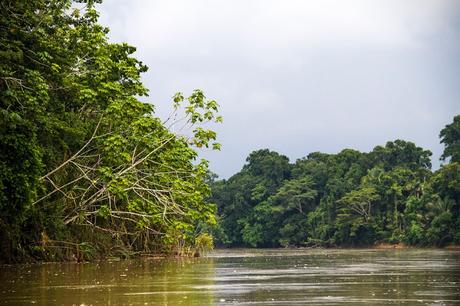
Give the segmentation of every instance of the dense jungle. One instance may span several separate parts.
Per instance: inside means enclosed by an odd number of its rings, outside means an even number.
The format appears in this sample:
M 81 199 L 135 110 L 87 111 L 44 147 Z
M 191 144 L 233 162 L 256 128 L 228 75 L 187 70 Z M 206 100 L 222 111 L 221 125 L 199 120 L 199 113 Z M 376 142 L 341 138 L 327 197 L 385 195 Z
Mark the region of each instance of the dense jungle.
M 100 1 L 35 0 L 31 1 L 1 1 L 0 8 L 0 262 L 77 260 L 82 261 L 111 257 L 127 257 L 145 254 L 197 255 L 217 245 L 230 247 L 367 246 L 383 243 L 422 246 L 444 246 L 460 243 L 460 116 L 455 116 L 440 132 L 440 141 L 445 147 L 441 168 L 432 171 L 430 151 L 404 140 L 391 141 L 368 152 L 345 149 L 336 154 L 313 152 L 291 163 L 285 155 L 266 149 L 251 152 L 241 171 L 227 179 L 220 180 L 210 171 L 207 160 L 200 159 L 200 149 L 220 150 L 216 133 L 208 125 L 222 122 L 217 102 L 198 89 L 188 94 L 171 93 L 172 114 L 167 118 L 158 118 L 154 104 L 145 102 L 148 92 L 140 77 L 149 68 L 133 56 L 136 48 L 125 43 L 111 43 L 108 38 L 109 29 L 98 24 L 99 13 L 94 6 Z

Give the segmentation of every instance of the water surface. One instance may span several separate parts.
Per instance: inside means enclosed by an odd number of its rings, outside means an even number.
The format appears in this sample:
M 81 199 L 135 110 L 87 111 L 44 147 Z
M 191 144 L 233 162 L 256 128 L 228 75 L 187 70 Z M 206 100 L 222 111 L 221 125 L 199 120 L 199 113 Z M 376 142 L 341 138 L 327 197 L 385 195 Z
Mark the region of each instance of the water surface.
M 399 250 L 318 250 L 274 250 L 242 249 L 238 250 L 216 250 L 205 258 L 156 260 L 146 259 L 90 263 L 60 263 L 4 266 L 0 268 L 0 305 L 195 305 L 419 305 L 460 305 L 460 251 L 415 249 Z

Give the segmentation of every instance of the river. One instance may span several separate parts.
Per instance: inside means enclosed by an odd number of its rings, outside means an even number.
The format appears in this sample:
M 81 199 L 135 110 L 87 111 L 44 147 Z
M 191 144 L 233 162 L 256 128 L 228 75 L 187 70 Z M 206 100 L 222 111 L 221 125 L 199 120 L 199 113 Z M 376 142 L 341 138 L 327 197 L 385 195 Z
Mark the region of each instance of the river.
M 0 305 L 306 305 L 460 305 L 460 252 L 436 249 L 377 250 L 361 249 L 276 249 L 231 249 L 214 251 L 203 258 L 119 260 L 90 263 L 53 263 L 4 266 L 0 267 Z

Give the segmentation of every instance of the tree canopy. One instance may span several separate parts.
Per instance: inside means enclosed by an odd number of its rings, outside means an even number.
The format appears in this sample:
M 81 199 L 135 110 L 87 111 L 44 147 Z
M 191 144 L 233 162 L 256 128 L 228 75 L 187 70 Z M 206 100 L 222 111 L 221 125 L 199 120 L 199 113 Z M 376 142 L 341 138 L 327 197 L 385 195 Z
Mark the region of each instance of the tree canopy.
M 227 180 L 215 181 L 212 186 L 212 200 L 218 204 L 218 213 L 220 221 L 219 243 L 236 246 L 272 247 L 281 246 L 349 246 L 372 245 L 376 243 L 404 243 L 414 245 L 441 245 L 460 242 L 460 180 L 460 168 L 455 158 L 456 134 L 455 129 L 459 116 L 441 132 L 441 140 L 446 146 L 445 156 L 452 157 L 450 162 L 435 172 L 431 171 L 430 152 L 408 141 L 398 140 L 388 142 L 383 146 L 376 146 L 369 154 L 346 148 L 337 154 L 311 153 L 291 164 L 286 157 L 268 150 L 261 150 L 251 153 L 243 169 Z M 275 183 L 267 178 L 277 178 Z

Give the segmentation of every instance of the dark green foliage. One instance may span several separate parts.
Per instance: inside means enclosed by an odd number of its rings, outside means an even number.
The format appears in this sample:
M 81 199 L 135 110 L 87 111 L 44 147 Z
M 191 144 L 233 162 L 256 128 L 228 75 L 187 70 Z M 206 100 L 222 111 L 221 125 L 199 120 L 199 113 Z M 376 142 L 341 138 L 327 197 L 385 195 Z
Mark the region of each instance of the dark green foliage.
M 272 226 L 272 221 L 270 215 L 271 204 L 267 202 L 269 198 L 275 194 L 284 181 L 290 178 L 291 170 L 291 166 L 287 157 L 268 150 L 261 150 L 251 153 L 247 159 L 247 163 L 243 168 L 241 172 L 233 176 L 227 181 L 218 181 L 213 183 L 214 187 L 212 201 L 218 203 L 230 203 L 225 206 L 220 206 L 219 214 L 221 217 L 221 226 L 224 230 L 225 236 L 220 240 L 230 245 L 240 245 L 244 244 L 253 245 L 271 245 L 273 241 L 274 237 L 264 236 L 263 233 L 268 233 L 264 228 Z
M 430 160 L 431 152 L 418 147 L 414 143 L 398 140 L 376 147 L 369 154 L 347 149 L 336 154 L 312 153 L 291 165 L 286 163 L 286 158 L 265 150 L 253 152 L 243 170 L 226 181 L 215 181 L 212 188 L 213 200 L 217 203 L 221 222 L 221 231 L 227 239 L 220 239 L 223 244 L 266 247 L 295 245 L 354 246 L 372 245 L 379 242 L 398 243 L 425 246 L 432 245 L 441 246 L 450 243 L 459 243 L 460 233 L 460 166 L 455 160 L 453 150 L 454 127 L 459 116 L 441 132 L 448 156 L 452 156 L 451 163 L 432 173 Z M 277 157 L 278 162 L 263 158 L 255 159 L 256 155 Z M 275 183 L 270 177 L 280 178 Z
M 421 168 L 431 169 L 431 165 L 430 156 L 433 154 L 429 151 L 416 146 L 414 143 L 401 140 L 397 140 L 393 142 L 387 142 L 386 147 L 377 146 L 373 151 L 369 153 L 369 158 L 372 164 L 380 167 L 387 171 L 395 167 L 400 167 L 415 170 Z
M 443 128 L 440 133 L 441 143 L 445 144 L 445 149 L 441 158 L 444 160 L 450 158 L 451 162 L 460 162 L 460 114 L 454 117 L 452 124 L 447 125 L 444 129 Z

